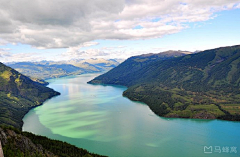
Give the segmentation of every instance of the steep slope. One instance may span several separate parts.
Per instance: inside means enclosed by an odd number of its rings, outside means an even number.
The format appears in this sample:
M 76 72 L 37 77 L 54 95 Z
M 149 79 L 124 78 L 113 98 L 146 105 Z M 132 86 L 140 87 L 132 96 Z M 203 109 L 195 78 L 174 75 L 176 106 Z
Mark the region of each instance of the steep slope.
M 6 124 L 21 129 L 23 123 L 22 120 L 23 117 L 31 108 L 41 104 L 47 99 L 60 94 L 60 93 L 57 92 L 47 87 L 46 87 L 40 83 L 32 81 L 31 79 L 21 74 L 15 70 L 0 63 L 0 124 Z
M 90 83 L 95 83 L 112 84 L 116 84 L 128 86 L 134 85 L 136 80 L 134 74 L 136 73 L 144 67 L 146 67 L 148 65 L 157 61 L 161 61 L 176 57 L 183 56 L 187 54 L 189 54 L 192 52 L 182 51 L 168 51 L 157 54 L 149 54 L 131 57 L 125 61 L 115 68 L 104 74 L 100 76 L 89 82 Z
M 232 120 L 240 120 L 240 89 L 240 46 L 232 46 L 203 51 L 198 53 L 170 59 L 166 60 L 157 60 L 135 71 L 126 71 L 122 71 L 121 74 L 123 78 L 119 80 L 119 74 L 116 75 L 112 74 L 109 78 L 107 73 L 95 79 L 90 83 L 101 83 L 120 84 L 130 87 L 122 94 L 133 100 L 145 102 L 157 114 L 161 116 L 170 117 L 201 118 L 212 119 L 216 118 Z M 121 69 L 120 64 L 118 69 Z

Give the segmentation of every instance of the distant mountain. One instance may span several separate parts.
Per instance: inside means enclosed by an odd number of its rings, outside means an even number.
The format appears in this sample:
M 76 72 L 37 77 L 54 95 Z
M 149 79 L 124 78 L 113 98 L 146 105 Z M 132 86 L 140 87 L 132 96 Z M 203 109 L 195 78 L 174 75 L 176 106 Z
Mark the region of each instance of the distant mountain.
M 56 62 L 52 61 L 29 62 L 21 62 L 10 64 L 7 65 L 10 66 L 10 67 L 22 73 L 27 76 L 32 77 L 30 78 L 47 79 L 61 77 L 71 75 L 76 75 L 86 73 L 100 72 L 107 71 L 115 67 L 120 63 L 116 61 L 109 59 L 110 60 L 102 59 L 86 59 L 88 60 L 80 59 L 73 59 L 75 60 L 64 61 L 60 61 Z
M 120 64 L 120 62 L 116 60 L 112 59 L 95 58 L 90 58 L 92 59 L 79 59 L 81 60 L 75 59 L 77 60 L 70 60 L 65 62 L 68 64 L 69 64 L 86 69 L 86 70 L 90 70 L 91 72 L 91 70 L 96 72 L 107 71 Z
M 1 63 L 0 64 L 0 124 L 6 124 L 21 129 L 21 128 L 23 124 L 22 119 L 25 114 L 32 108 L 36 106 L 41 105 L 45 100 L 57 95 L 61 94 L 49 88 L 44 86 L 43 83 L 35 82 L 29 78 L 25 76 L 13 69 Z
M 53 78 L 70 75 L 79 74 L 84 73 L 84 69 L 68 64 L 50 64 L 48 63 L 44 64 L 36 62 L 21 62 L 9 65 L 12 68 L 28 76 L 33 78 L 46 79 Z
M 140 56 L 132 57 L 127 60 L 115 68 L 89 82 L 91 83 L 99 83 L 124 85 L 130 87 L 122 94 L 133 100 L 145 102 L 158 115 L 168 117 L 200 118 L 207 119 L 215 119 L 215 118 L 231 120 L 240 120 L 240 50 L 240 46 L 225 47 L 203 51 L 198 53 L 181 56 L 168 59 L 156 59 L 152 60 L 152 55 L 144 55 L 142 60 Z

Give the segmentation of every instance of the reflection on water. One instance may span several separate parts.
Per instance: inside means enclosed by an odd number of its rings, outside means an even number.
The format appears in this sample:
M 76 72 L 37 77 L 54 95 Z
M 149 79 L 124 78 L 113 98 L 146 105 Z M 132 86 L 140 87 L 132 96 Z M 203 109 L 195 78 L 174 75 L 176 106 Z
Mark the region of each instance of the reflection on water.
M 30 111 L 24 118 L 24 123 L 23 130 L 29 131 L 38 134 L 65 141 L 93 152 L 105 155 L 114 156 L 186 156 L 193 157 L 202 156 L 206 155 L 203 151 L 204 146 L 234 146 L 240 149 L 240 123 L 216 120 L 190 120 L 192 119 L 163 118 L 156 116 L 145 104 L 130 101 L 126 98 L 122 97 L 122 92 L 127 88 L 120 86 L 112 86 L 92 85 L 85 83 L 96 76 L 96 74 L 88 74 L 79 76 L 54 79 L 50 80 L 50 87 L 60 92 L 60 96 L 52 98 L 40 106 Z M 226 154 L 222 153 L 212 153 L 211 156 L 235 156 L 240 154 L 232 153 Z

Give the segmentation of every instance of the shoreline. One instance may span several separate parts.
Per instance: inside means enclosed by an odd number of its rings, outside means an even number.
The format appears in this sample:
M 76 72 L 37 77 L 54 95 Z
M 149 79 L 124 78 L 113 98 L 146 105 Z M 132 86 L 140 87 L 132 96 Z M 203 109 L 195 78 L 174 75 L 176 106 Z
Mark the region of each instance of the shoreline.
M 151 109 L 150 105 L 148 105 L 148 104 L 144 102 L 139 100 L 135 100 L 130 98 L 127 96 L 123 94 L 123 96 L 127 98 L 132 101 L 136 102 L 140 102 L 146 104 L 151 110 L 154 114 L 160 117 L 169 118 L 174 118 L 189 119 L 196 119 L 211 120 L 220 120 L 229 121 L 233 121 L 240 122 L 240 115 L 234 115 L 236 116 L 228 114 L 221 116 L 213 118 L 198 118 L 182 117 L 177 115 L 167 116 L 161 116 L 155 113 L 155 111 Z
M 31 110 L 35 108 L 43 105 L 46 101 L 58 96 L 62 94 L 61 93 L 56 91 L 58 94 L 50 97 L 48 98 L 38 105 L 30 107 L 29 107 L 27 112 L 26 112 L 21 120 L 22 121 L 21 130 L 22 131 L 23 131 L 22 128 L 24 124 L 23 118 L 24 120 L 24 118 L 30 111 Z
M 123 97 L 125 97 L 130 100 L 135 102 L 139 102 L 144 104 L 147 105 L 154 114 L 160 117 L 167 118 L 173 118 L 190 119 L 195 119 L 212 120 L 218 120 L 231 121 L 235 121 L 239 122 L 240 120 L 240 115 L 233 115 L 225 113 L 225 115 L 217 117 L 198 118 L 184 117 L 179 116 L 177 115 L 167 116 L 163 116 L 156 114 L 154 110 L 152 110 L 152 108 L 145 102 L 138 100 L 131 99 L 131 98 L 125 95 L 124 94 L 125 91 L 128 90 L 128 87 L 123 85 L 113 84 L 96 83 L 92 83 L 91 81 L 88 81 L 87 84 L 95 85 L 112 86 L 116 86 L 125 87 L 127 88 L 122 94 Z M 218 106 L 217 104 L 216 106 Z

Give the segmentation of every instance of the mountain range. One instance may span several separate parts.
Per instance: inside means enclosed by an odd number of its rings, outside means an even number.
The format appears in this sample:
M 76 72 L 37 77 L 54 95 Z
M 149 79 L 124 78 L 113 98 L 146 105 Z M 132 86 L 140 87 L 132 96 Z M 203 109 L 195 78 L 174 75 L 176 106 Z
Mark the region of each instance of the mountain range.
M 16 62 L 8 63 L 7 65 L 16 70 L 27 76 L 28 76 L 34 79 L 41 79 L 45 80 L 47 79 L 61 77 L 71 75 L 76 75 L 85 73 L 102 72 L 110 70 L 112 68 L 117 66 L 121 60 L 109 59 L 93 58 L 91 59 L 74 59 L 66 61 L 50 61 L 30 62 Z
M 160 116 L 169 117 L 195 118 L 210 119 L 215 119 L 215 118 L 231 120 L 240 120 L 240 67 L 240 46 L 223 47 L 191 54 L 184 53 L 180 55 L 170 55 L 163 57 L 165 54 L 169 54 L 169 52 L 160 53 L 155 55 L 154 54 L 135 56 L 128 59 L 115 68 L 89 82 L 95 84 L 114 84 L 127 86 L 129 88 L 122 94 L 132 100 L 144 102 L 150 107 L 153 112 Z

